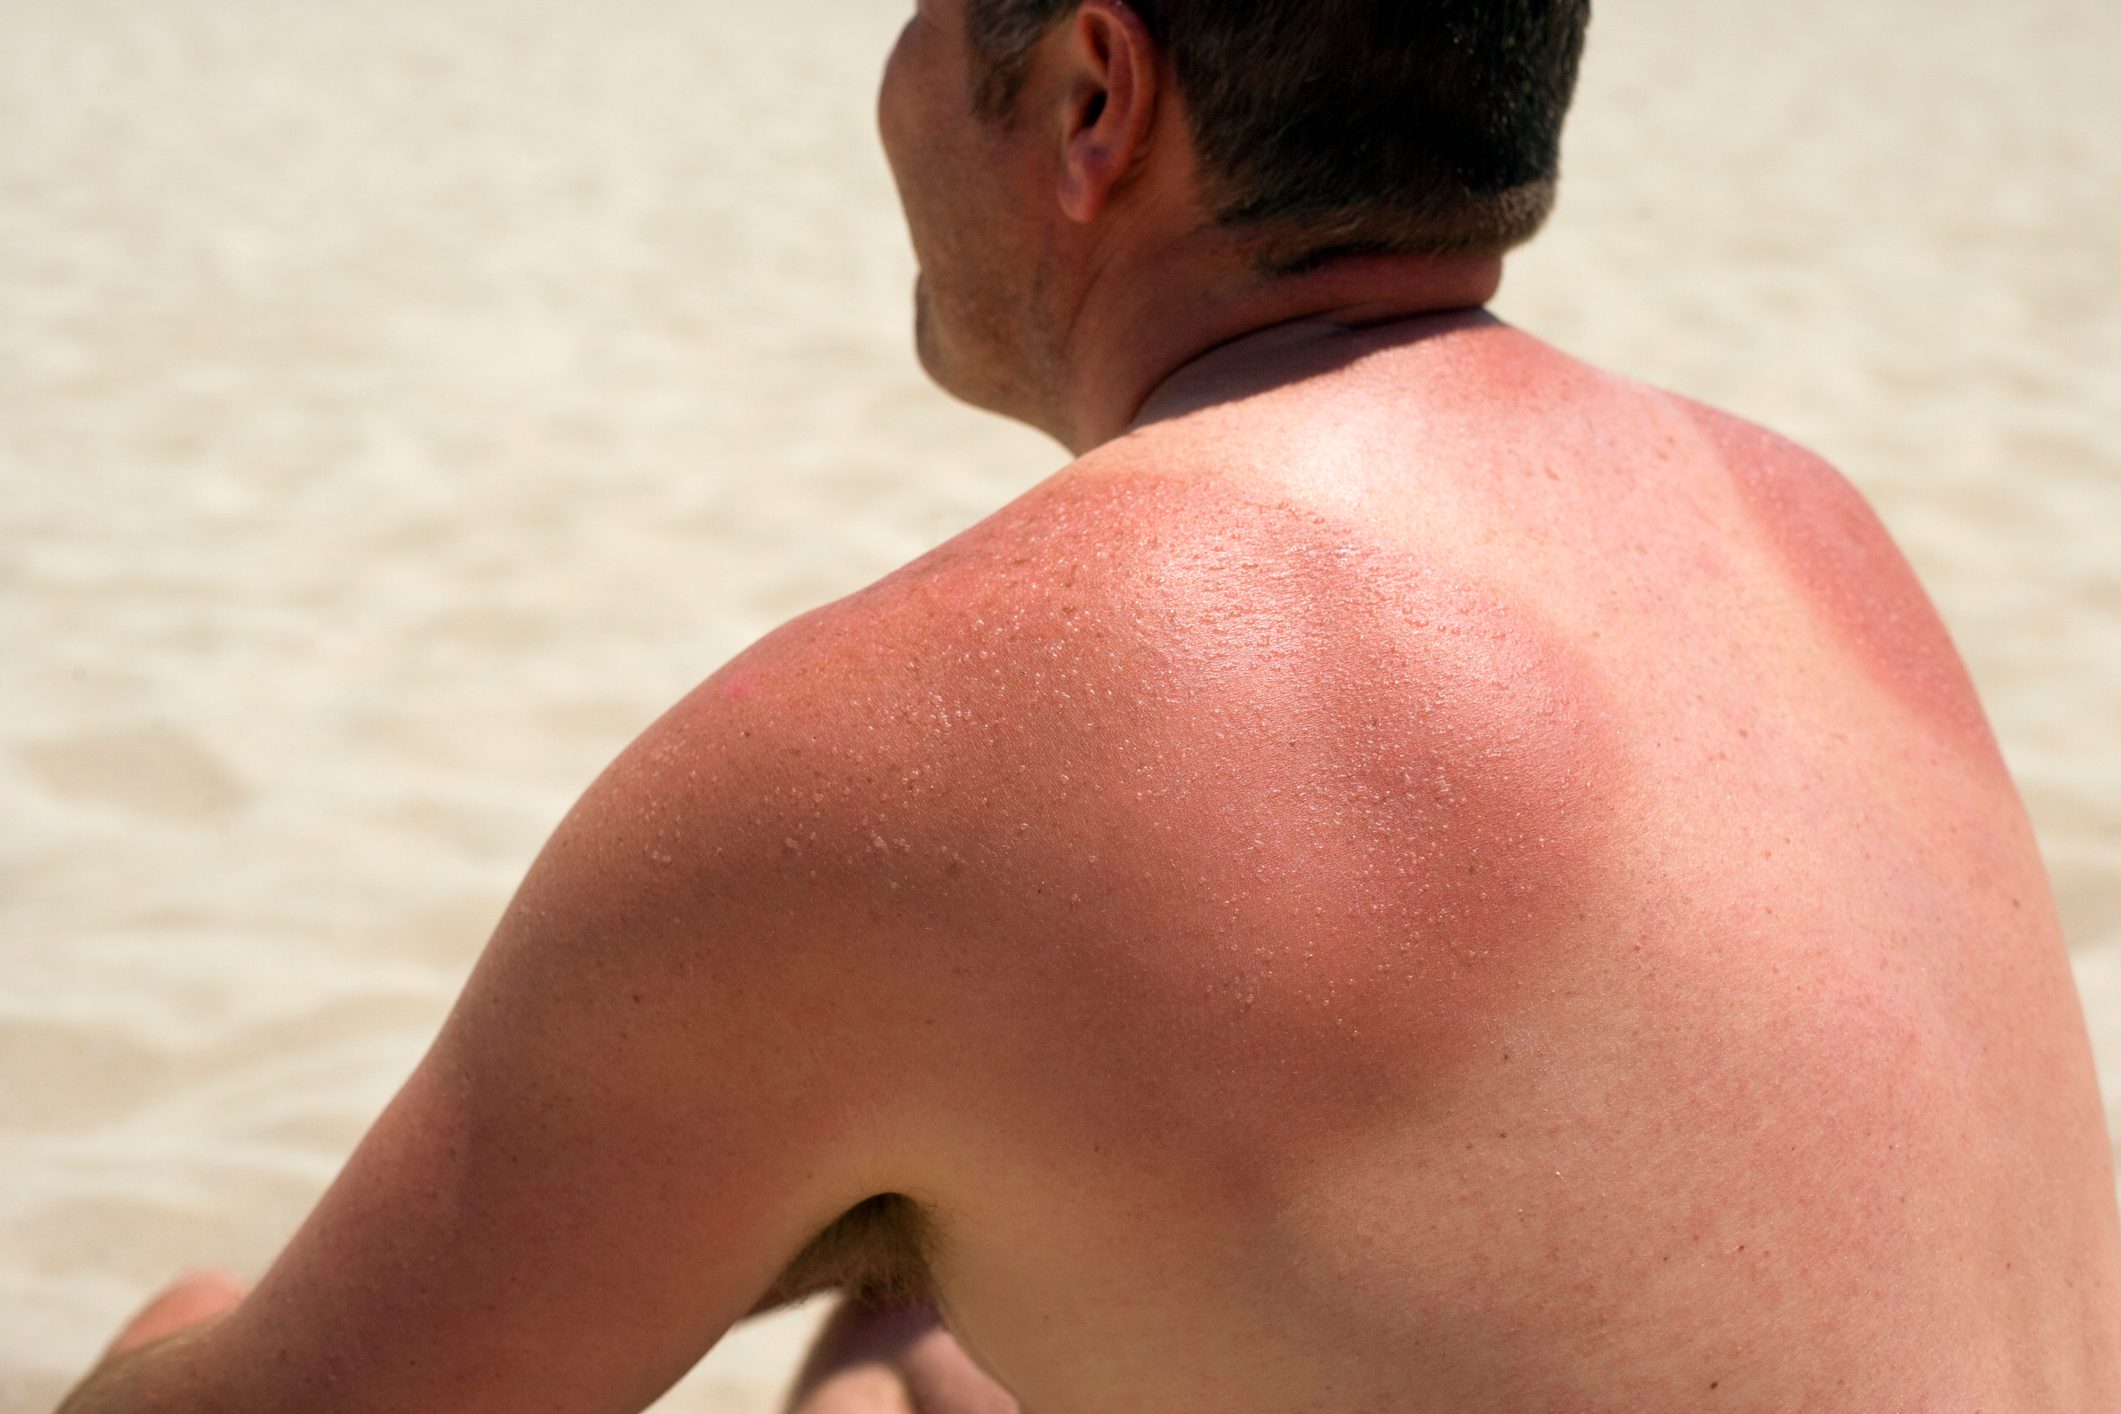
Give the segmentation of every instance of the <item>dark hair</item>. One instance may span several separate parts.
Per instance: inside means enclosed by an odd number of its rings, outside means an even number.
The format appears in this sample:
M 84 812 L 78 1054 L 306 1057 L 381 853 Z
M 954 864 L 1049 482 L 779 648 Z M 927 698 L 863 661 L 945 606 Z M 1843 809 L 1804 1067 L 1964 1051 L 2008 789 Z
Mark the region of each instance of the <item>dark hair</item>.
M 1219 222 L 1254 238 L 1261 266 L 1286 274 L 1345 253 L 1499 253 L 1532 237 L 1553 207 L 1562 121 L 1573 94 L 1591 0 L 1130 0 L 1149 32 L 1166 48 L 1189 110 L 1209 207 Z M 1037 44 L 1081 0 L 968 0 L 967 37 L 975 65 L 975 103 L 982 117 L 1002 122 L 1012 117 Z

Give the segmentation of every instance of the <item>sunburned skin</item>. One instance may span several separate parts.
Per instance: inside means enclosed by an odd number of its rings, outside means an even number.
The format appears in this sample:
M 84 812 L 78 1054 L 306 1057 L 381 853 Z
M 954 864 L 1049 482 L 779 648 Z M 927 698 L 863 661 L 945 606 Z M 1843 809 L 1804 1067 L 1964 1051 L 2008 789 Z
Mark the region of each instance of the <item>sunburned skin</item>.
M 802 1410 L 891 1409 L 925 1387 L 945 1414 L 1435 1414 L 1675 1410 L 2091 1411 L 2121 1408 L 2121 1233 L 2090 1051 L 2038 851 L 1963 671 L 1917 584 L 1854 492 L 1813 458 L 1745 425 L 1583 365 L 1478 312 L 1351 323 L 1304 319 L 1199 361 L 1125 433 L 918 562 L 768 635 L 659 720 L 582 798 L 526 878 L 436 1044 L 259 1287 L 163 1345 L 119 1356 L 67 1403 L 66 1414 L 642 1410 L 739 1319 L 824 1287 L 936 1307 L 831 1325 L 879 1341 L 927 1321 L 922 1371 L 879 1356 Z
M 823 866 L 882 936 L 893 968 L 864 984 L 902 1078 L 876 1179 L 921 1234 L 919 1274 L 965 1348 L 1039 1414 L 1083 1411 L 2111 1407 L 2116 1398 L 2116 1240 L 2090 1061 L 2037 856 L 1955 654 L 1891 545 L 1840 480 L 1786 445 L 1571 361 L 1490 320 L 1424 340 L 1358 335 L 1307 380 L 1144 427 L 877 588 L 827 609 L 706 688 L 761 715 L 816 710 L 819 675 L 864 685 L 787 780 L 791 797 L 865 791 L 871 810 L 786 844 L 792 876 Z
M 1754 525 L 1783 561 L 1791 581 L 1809 594 L 1818 613 L 1846 643 L 1851 658 L 1918 716 L 1952 737 L 1972 755 L 1998 753 L 1967 675 L 1933 609 L 1873 512 L 1843 479 L 1811 453 L 1768 432 L 1706 407 L 1692 409 L 1717 453 L 1738 475 Z

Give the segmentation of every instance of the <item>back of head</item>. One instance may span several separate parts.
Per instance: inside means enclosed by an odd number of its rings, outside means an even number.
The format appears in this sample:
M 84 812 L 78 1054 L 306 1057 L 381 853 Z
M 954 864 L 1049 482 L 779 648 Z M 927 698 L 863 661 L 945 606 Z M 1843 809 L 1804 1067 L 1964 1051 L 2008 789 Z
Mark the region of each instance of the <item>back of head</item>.
M 1554 205 L 1561 124 L 1573 94 L 1591 0 L 1131 0 L 1148 31 L 1164 46 L 1189 113 L 1208 209 L 1252 247 L 1261 265 L 1276 273 L 1296 273 L 1344 253 L 1498 254 L 1532 237 Z M 967 0 L 967 37 L 980 72 L 975 89 L 982 114 L 997 121 L 1011 116 L 1035 43 L 1075 8 L 1075 0 Z

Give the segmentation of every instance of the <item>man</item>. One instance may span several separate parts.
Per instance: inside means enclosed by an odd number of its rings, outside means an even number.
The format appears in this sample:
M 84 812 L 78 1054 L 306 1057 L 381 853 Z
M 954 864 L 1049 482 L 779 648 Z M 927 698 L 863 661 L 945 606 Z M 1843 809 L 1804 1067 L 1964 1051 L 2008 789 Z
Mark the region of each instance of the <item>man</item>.
M 791 1400 L 800 1414 L 1520 1410 L 2121 1408 L 2121 1228 L 2083 1023 L 2033 840 L 1966 677 L 1917 584 L 1857 495 L 1813 457 L 1757 428 L 1579 364 L 1483 313 L 1508 251 L 1543 219 L 1587 13 L 1566 0 L 921 0 L 886 68 L 880 122 L 921 261 L 920 356 L 946 389 L 1052 432 L 1079 460 L 1017 502 L 894 575 L 769 634 L 662 718 L 591 789 L 536 862 L 433 1049 L 257 1290 L 197 1278 L 149 1307 L 67 1411 L 624 1411 L 644 1408 L 739 1319 L 817 1289 L 847 1288 Z

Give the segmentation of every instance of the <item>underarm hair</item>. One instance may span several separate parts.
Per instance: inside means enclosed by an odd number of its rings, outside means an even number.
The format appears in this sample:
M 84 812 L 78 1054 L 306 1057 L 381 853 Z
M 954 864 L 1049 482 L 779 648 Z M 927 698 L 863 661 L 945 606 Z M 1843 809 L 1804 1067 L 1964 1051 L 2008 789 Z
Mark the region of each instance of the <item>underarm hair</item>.
M 897 1192 L 874 1195 L 853 1206 L 817 1234 L 785 1269 L 758 1310 L 771 1309 L 836 1286 L 861 1304 L 894 1305 L 933 1301 L 934 1291 L 929 1255 L 932 1250 L 933 1227 L 927 1211 L 911 1199 Z

